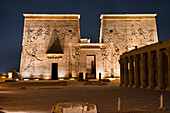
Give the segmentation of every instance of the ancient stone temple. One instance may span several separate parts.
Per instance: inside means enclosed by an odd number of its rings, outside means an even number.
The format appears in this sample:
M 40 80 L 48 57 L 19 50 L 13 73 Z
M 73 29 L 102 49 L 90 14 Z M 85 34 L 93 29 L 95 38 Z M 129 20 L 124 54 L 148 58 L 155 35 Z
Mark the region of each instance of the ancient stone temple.
M 75 14 L 24 14 L 25 19 L 24 24 L 23 40 L 21 57 L 20 72 L 23 78 L 30 78 L 35 77 L 47 79 L 52 79 L 65 78 L 78 77 L 80 72 L 83 76 L 88 75 L 88 78 L 98 79 L 100 74 L 102 78 L 109 77 L 120 76 L 120 67 L 118 61 L 120 55 L 124 52 L 129 51 L 133 49 L 138 48 L 158 42 L 155 16 L 157 14 L 107 14 L 101 15 L 101 20 L 100 37 L 98 43 L 90 43 L 90 39 L 81 39 L 79 20 L 81 15 Z
M 124 53 L 120 57 L 120 61 L 119 59 L 120 64 L 121 76 L 120 85 L 124 87 L 136 87 L 147 88 L 166 89 L 170 90 L 170 39 L 168 40 L 150 45 Z

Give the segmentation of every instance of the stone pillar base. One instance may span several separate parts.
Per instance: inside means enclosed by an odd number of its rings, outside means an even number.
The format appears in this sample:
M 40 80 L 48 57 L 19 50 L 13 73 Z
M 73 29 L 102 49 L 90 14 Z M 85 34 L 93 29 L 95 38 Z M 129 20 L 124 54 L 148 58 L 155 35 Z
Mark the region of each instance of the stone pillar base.
M 166 90 L 169 91 L 170 91 L 170 87 L 167 87 Z
M 142 88 L 146 88 L 148 87 L 142 86 L 139 87 Z
M 139 88 L 139 86 L 133 85 L 133 88 Z
M 155 87 L 148 86 L 147 88 L 150 89 L 154 89 Z
M 159 90 L 164 89 L 166 88 L 160 88 L 162 87 L 158 86 L 154 89 Z
M 154 89 L 158 90 L 162 89 L 158 86 Z
M 127 87 L 128 85 L 123 84 L 122 87 Z
M 133 85 L 128 85 L 128 87 L 133 87 Z

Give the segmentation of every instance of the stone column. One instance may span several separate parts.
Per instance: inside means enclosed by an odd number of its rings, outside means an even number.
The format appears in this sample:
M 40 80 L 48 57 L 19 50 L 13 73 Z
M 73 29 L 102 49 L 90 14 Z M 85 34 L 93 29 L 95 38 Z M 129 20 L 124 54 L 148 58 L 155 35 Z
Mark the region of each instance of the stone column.
M 123 59 L 124 69 L 124 85 L 122 86 L 127 87 L 129 83 L 128 77 L 129 79 L 128 74 L 128 61 L 125 57 L 125 59 Z
M 121 59 L 119 60 L 120 68 L 120 86 L 123 86 L 124 82 L 124 68 L 123 59 Z
M 140 59 L 141 57 L 140 64 L 141 64 L 140 67 L 140 71 L 141 75 L 140 76 L 141 84 L 141 88 L 146 88 L 147 86 L 148 77 L 147 72 L 147 55 L 142 53 Z
M 140 58 L 137 56 L 134 57 L 135 64 L 134 69 L 135 69 L 134 72 L 134 81 L 135 83 L 133 87 L 139 87 L 140 85 L 140 76 L 139 63 Z
M 164 61 L 163 63 L 164 59 L 163 53 L 165 52 L 162 51 L 157 51 L 157 58 L 158 62 L 157 60 L 158 64 L 158 84 L 156 89 L 164 89 L 165 87 L 165 81 L 164 68 Z
M 168 85 L 166 89 L 169 90 L 170 90 L 170 50 L 166 50 L 165 53 L 168 58 Z
M 133 61 L 133 57 L 129 57 L 128 60 L 130 64 L 129 78 L 129 83 L 128 87 L 132 87 L 134 84 L 134 70 Z
M 156 81 L 155 70 L 155 54 L 151 52 L 148 52 L 149 68 L 148 71 L 149 71 L 148 80 L 148 87 L 149 89 L 154 88 L 155 88 Z

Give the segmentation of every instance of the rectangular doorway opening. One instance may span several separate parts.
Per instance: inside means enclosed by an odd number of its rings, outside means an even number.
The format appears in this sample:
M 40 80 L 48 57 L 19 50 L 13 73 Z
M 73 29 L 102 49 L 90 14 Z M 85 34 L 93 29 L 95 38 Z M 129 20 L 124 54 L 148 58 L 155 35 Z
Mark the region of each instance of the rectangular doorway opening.
M 95 55 L 88 55 L 86 56 L 87 62 L 86 60 L 87 74 L 88 75 L 87 78 L 90 79 L 96 79 L 96 60 Z
M 58 63 L 52 63 L 52 70 L 51 79 L 53 80 L 57 80 L 58 78 Z

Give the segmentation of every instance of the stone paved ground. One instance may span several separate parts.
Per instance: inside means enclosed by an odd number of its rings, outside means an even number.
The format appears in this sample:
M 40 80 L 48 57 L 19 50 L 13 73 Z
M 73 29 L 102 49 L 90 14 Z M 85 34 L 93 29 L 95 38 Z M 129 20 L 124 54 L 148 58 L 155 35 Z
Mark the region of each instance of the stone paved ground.
M 15 113 L 13 112 L 26 113 L 50 113 L 52 106 L 60 102 L 86 102 L 96 104 L 99 112 L 102 113 L 116 113 L 117 109 L 117 100 L 119 96 L 121 99 L 122 111 L 126 111 L 126 113 L 170 113 L 170 92 L 166 91 L 162 91 L 143 89 L 126 88 L 122 88 L 118 86 L 118 82 L 111 82 L 107 85 L 82 85 L 85 83 L 78 81 L 71 81 L 67 82 L 67 85 L 63 83 L 62 85 L 58 84 L 57 81 L 41 81 L 37 82 L 16 82 L 0 83 L 0 111 L 10 112 Z M 159 106 L 159 98 L 160 94 L 164 94 L 164 102 L 166 110 L 162 111 L 158 110 Z M 136 111 L 138 112 L 131 112 Z

